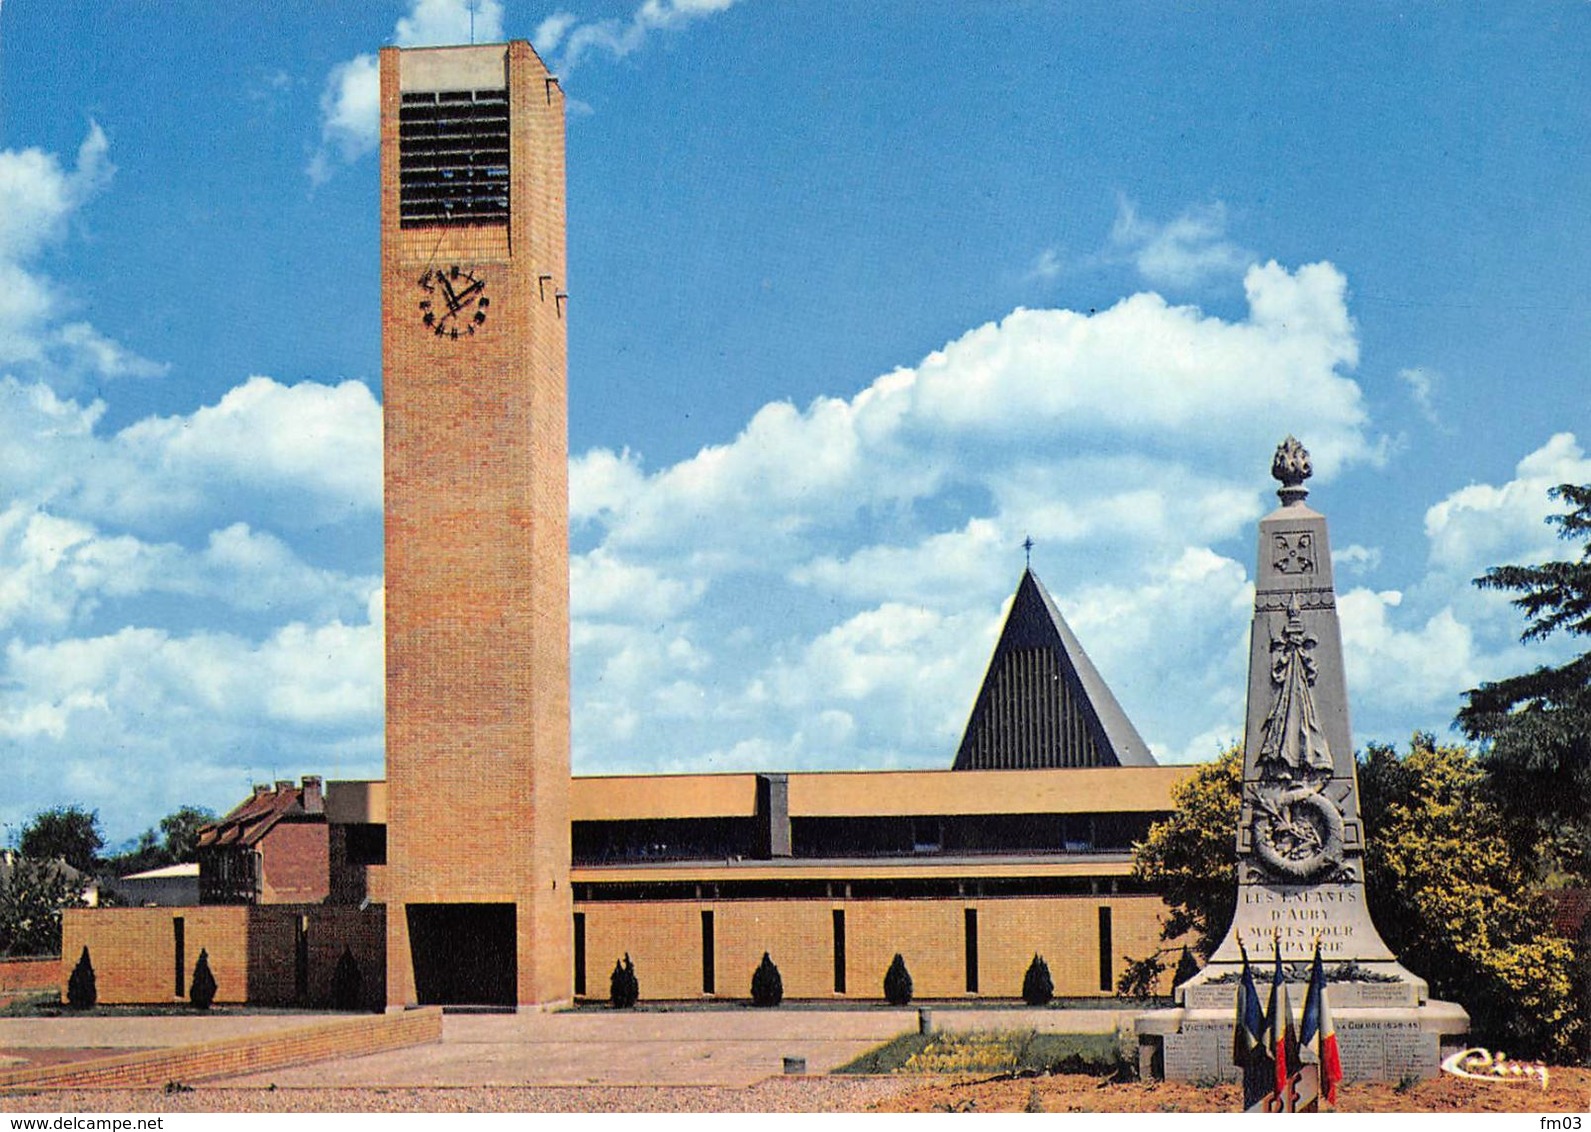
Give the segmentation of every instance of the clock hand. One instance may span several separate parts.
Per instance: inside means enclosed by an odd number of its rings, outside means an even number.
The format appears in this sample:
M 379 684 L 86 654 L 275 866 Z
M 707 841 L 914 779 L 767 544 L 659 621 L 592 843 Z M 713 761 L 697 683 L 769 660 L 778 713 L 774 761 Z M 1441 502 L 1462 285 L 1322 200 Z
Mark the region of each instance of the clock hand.
M 446 274 L 439 271 L 438 279 L 444 291 L 450 315 L 458 312 L 459 306 L 458 298 Z
M 484 287 L 484 280 L 477 280 L 464 290 L 457 293 L 454 298 L 457 303 L 462 305 L 465 300 Z

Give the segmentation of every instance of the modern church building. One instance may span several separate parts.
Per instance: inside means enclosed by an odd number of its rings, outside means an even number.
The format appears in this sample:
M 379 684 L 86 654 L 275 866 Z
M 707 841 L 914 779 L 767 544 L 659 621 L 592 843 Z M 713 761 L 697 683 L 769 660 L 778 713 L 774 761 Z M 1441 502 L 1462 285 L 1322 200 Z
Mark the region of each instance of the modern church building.
M 68 911 L 63 932 L 64 968 L 89 947 L 102 1003 L 181 1000 L 201 948 L 218 982 L 217 1001 L 318 1005 L 331 1001 L 333 970 L 346 954 L 358 965 L 364 1005 L 397 1009 L 423 1004 L 546 1007 L 607 995 L 611 966 L 628 953 L 645 999 L 744 998 L 763 952 L 781 968 L 786 997 L 878 999 L 891 957 L 903 955 L 921 998 L 1016 998 L 1033 954 L 1047 958 L 1059 996 L 1109 995 L 1127 962 L 1158 950 L 1162 902 L 1131 881 L 1131 843 L 1172 808 L 1171 790 L 1190 770 L 1156 763 L 1036 576 L 1025 570 L 950 770 L 571 777 L 563 92 L 527 43 L 381 52 L 381 171 L 387 677 L 386 781 L 263 785 L 202 837 L 198 906 Z

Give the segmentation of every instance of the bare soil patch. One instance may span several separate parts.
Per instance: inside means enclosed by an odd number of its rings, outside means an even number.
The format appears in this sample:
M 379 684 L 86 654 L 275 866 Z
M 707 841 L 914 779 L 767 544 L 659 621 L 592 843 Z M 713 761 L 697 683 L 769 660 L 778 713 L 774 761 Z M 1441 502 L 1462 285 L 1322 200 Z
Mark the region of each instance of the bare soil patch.
M 1242 1092 L 1237 1084 L 1202 1085 L 1166 1082 L 1117 1083 L 1085 1076 L 1058 1075 L 1015 1079 L 936 1081 L 876 1101 L 871 1111 L 916 1112 L 1237 1112 Z M 1519 1112 L 1586 1111 L 1591 1102 L 1591 1069 L 1555 1068 L 1549 1071 L 1549 1086 L 1545 1092 L 1537 1085 L 1469 1081 L 1443 1075 L 1406 1087 L 1388 1083 L 1356 1083 L 1340 1085 L 1338 1110 L 1346 1112 Z
M 748 1088 L 678 1086 L 480 1087 L 413 1089 L 197 1089 L 179 1092 L 112 1090 L 43 1092 L 0 1096 L 0 1110 L 48 1112 L 736 1112 L 1234 1112 L 1240 1103 L 1237 1085 L 1202 1086 L 1179 1083 L 1115 1083 L 1079 1074 L 992 1080 L 926 1080 L 916 1076 L 773 1078 Z M 1529 1085 L 1493 1084 L 1440 1077 L 1404 1088 L 1391 1084 L 1343 1085 L 1338 1109 L 1347 1112 L 1584 1112 L 1591 1103 L 1591 1069 L 1551 1069 L 1548 1091 Z

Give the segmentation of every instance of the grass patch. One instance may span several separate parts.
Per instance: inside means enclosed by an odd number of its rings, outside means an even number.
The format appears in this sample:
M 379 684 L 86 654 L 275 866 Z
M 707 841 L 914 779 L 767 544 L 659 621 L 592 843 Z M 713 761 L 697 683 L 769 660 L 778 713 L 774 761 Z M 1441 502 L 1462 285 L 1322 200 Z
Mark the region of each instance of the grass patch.
M 936 1035 L 925 1035 L 917 1033 L 905 1033 L 833 1070 L 834 1074 L 891 1074 L 899 1071 L 904 1064 L 923 1050 Z
M 200 1010 L 185 1002 L 150 1004 L 100 1004 L 86 1010 L 77 1010 L 62 1002 L 57 991 L 27 992 L 0 1007 L 0 1017 L 51 1018 L 95 1018 L 241 1016 L 321 1014 L 334 1017 L 349 1013 L 311 1007 L 267 1007 L 238 1004 L 217 1005 L 207 1010 Z
M 59 992 L 54 990 L 39 990 L 18 992 L 0 1007 L 0 1017 L 40 1017 L 44 1011 L 61 1006 Z
M 907 1074 L 980 1075 L 1074 1073 L 1100 1075 L 1118 1073 L 1122 1059 L 1114 1035 L 1042 1033 L 1026 1030 L 1010 1031 L 920 1034 L 905 1033 L 834 1070 L 842 1074 Z

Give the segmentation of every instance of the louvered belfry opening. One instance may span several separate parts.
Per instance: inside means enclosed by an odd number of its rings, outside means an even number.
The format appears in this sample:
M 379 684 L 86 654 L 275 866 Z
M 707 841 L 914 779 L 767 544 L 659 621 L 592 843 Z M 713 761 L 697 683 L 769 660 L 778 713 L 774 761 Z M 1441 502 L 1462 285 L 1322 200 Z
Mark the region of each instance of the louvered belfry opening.
M 402 227 L 488 225 L 507 225 L 509 213 L 509 115 L 506 89 L 402 93 L 400 112 L 400 220 Z
M 990 675 L 987 698 L 980 706 L 982 710 L 966 737 L 962 753 L 968 766 L 979 769 L 1027 769 L 1049 767 L 1095 767 L 1104 765 L 1075 675 L 1067 671 L 1054 650 L 1025 648 L 1006 652 Z

